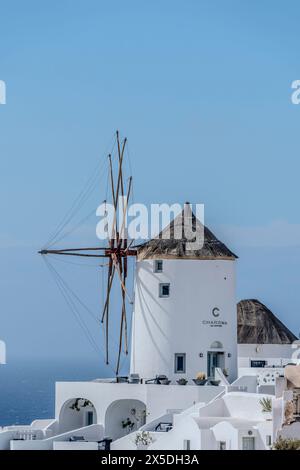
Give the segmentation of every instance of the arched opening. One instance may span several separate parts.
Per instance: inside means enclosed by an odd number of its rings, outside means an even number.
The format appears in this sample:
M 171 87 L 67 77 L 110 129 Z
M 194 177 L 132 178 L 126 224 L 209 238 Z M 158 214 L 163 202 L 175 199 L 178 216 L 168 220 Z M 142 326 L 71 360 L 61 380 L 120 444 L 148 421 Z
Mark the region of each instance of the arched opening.
M 105 418 L 105 435 L 114 440 L 118 439 L 138 429 L 146 423 L 146 406 L 141 400 L 127 399 L 122 399 L 114 401 L 110 404 L 106 411 Z
M 97 422 L 97 415 L 96 410 L 94 406 L 91 401 L 85 398 L 79 397 L 68 400 L 64 403 L 61 409 L 59 416 L 59 432 L 61 433 L 66 432 L 86 426 L 98 423 Z
M 211 344 L 210 348 L 215 349 L 223 349 L 223 344 L 219 341 L 215 341 Z

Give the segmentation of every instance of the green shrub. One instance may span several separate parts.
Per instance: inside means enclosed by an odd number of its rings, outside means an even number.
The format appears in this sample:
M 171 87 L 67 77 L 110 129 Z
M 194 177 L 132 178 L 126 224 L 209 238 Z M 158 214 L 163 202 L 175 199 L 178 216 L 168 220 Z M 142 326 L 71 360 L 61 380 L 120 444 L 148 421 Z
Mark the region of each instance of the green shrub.
M 276 442 L 274 442 L 272 449 L 273 450 L 300 450 L 300 439 L 282 438 L 280 435 Z
M 271 398 L 267 397 L 263 397 L 259 402 L 262 407 L 262 412 L 267 413 L 268 411 L 268 413 L 272 411 L 272 402 Z

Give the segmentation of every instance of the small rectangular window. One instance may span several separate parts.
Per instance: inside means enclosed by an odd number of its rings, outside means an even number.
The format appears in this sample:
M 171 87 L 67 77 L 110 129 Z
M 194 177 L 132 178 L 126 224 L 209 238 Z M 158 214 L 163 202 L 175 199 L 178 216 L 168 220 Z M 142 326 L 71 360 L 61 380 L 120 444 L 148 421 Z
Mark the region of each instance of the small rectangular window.
M 170 284 L 168 283 L 160 283 L 159 286 L 159 296 L 162 297 L 169 297 L 170 293 Z
M 184 353 L 176 353 L 175 356 L 175 373 L 185 373 L 186 371 L 186 354 Z
M 266 444 L 267 446 L 271 446 L 272 444 L 272 439 L 271 435 L 267 435 L 266 438 Z
M 163 261 L 161 260 L 155 260 L 154 263 L 154 272 L 157 273 L 162 273 L 163 271 Z
M 264 360 L 251 360 L 251 367 L 258 368 L 262 368 L 266 366 L 267 364 L 268 363 Z
M 226 442 L 224 441 L 220 441 L 219 444 L 219 450 L 226 450 Z
M 189 440 L 184 440 L 183 449 L 184 450 L 191 450 L 191 446 L 190 445 L 191 441 Z

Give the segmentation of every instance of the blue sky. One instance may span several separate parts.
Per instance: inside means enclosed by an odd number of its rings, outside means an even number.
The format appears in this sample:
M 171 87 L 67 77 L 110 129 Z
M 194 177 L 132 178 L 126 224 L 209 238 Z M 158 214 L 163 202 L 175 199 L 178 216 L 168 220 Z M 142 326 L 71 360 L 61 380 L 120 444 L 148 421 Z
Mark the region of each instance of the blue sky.
M 291 103 L 291 82 L 300 78 L 299 41 L 300 2 L 197 0 L 177 1 L 68 1 L 0 0 L 0 78 L 7 84 L 7 104 L 0 107 L 0 206 L 1 214 L 0 247 L 1 337 L 6 340 L 9 354 L 16 357 L 94 357 L 95 353 L 72 318 L 36 251 L 46 240 L 75 198 L 98 161 L 104 157 L 116 128 L 128 137 L 134 181 L 135 200 L 141 202 L 205 202 L 206 222 L 239 256 L 237 298 L 260 298 L 298 335 L 300 328 L 299 272 L 300 254 L 299 183 L 299 141 L 300 107 Z M 66 266 L 69 281 L 94 309 L 98 309 L 98 291 L 100 284 L 96 270 L 86 268 L 89 274 Z M 98 201 L 103 197 L 106 189 L 99 184 Z M 96 340 L 99 334 L 91 324 Z

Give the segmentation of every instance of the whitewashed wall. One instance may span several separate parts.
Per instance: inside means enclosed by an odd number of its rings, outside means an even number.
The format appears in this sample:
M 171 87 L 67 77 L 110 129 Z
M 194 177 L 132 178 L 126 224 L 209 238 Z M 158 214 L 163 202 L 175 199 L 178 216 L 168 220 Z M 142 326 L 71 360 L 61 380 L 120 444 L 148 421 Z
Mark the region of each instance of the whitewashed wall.
M 59 441 L 53 443 L 53 450 L 62 450 L 79 451 L 98 450 L 98 443 L 96 442 L 69 442 Z
M 233 417 L 241 419 L 263 421 L 265 420 L 265 415 L 262 411 L 262 407 L 260 403 L 262 396 L 254 393 L 233 392 L 226 394 L 222 397 L 215 400 L 200 408 L 199 409 L 199 417 Z M 270 395 L 263 395 L 273 400 L 275 398 Z
M 106 413 L 105 424 L 105 434 L 114 440 L 122 437 L 128 433 L 128 428 L 124 428 L 120 425 L 121 421 L 129 418 L 132 423 L 134 423 L 133 431 L 137 429 L 144 424 L 144 420 L 141 418 L 145 417 L 146 405 L 142 401 L 138 400 L 133 400 L 130 398 L 113 402 L 109 407 Z M 133 409 L 136 410 L 136 415 L 139 421 L 136 421 L 134 417 L 131 412 Z
M 281 345 L 277 344 L 238 344 L 238 368 L 244 368 L 251 367 L 251 360 L 267 360 L 267 365 L 271 366 L 275 365 L 277 366 L 284 365 L 291 361 L 292 355 L 295 351 L 295 349 L 293 349 L 291 344 L 285 344 Z
M 163 273 L 155 273 L 153 267 L 154 260 L 137 261 L 132 343 L 131 372 L 139 373 L 143 377 L 151 378 L 163 373 L 173 380 L 177 379 L 183 376 L 189 379 L 195 378 L 198 371 L 207 372 L 207 351 L 213 351 L 211 344 L 216 341 L 222 342 L 223 346 L 225 366 L 230 372 L 230 380 L 235 380 L 237 373 L 237 324 L 235 286 L 235 262 L 228 260 L 211 260 L 163 259 Z M 174 353 L 186 353 L 186 374 L 174 374 Z M 170 298 L 159 298 L 159 283 L 170 283 Z M 214 308 L 219 308 L 219 317 L 214 317 L 212 312 Z M 211 326 L 210 322 L 226 322 L 220 326 Z M 198 357 L 201 352 L 204 357 Z
M 287 426 L 284 426 L 282 430 L 279 433 L 279 434 L 282 438 L 289 439 L 300 439 L 300 422 L 295 422 Z
M 192 416 L 186 416 L 180 421 L 180 425 L 176 426 L 170 431 L 167 433 L 157 433 L 153 436 L 155 440 L 148 449 L 155 450 L 184 450 L 184 441 L 189 439 L 191 450 L 196 450 L 201 448 L 201 431 Z
M 120 432 L 122 418 L 126 420 L 130 406 L 134 407 L 137 401 L 145 404 L 148 414 L 148 421 L 152 420 L 164 414 L 169 410 L 178 409 L 185 409 L 190 407 L 197 403 L 202 402 L 207 403 L 224 390 L 224 387 L 203 386 L 185 385 L 187 386 L 169 385 L 124 384 L 91 382 L 60 382 L 56 384 L 56 418 L 60 421 L 58 429 L 65 431 L 67 427 L 71 428 L 76 425 L 77 421 L 73 424 L 70 420 L 67 424 L 63 412 L 65 405 L 70 399 L 79 398 L 84 398 L 91 401 L 96 411 L 97 419 L 97 423 L 104 425 L 110 420 L 109 413 L 115 409 L 111 405 L 116 403 L 125 415 L 120 414 L 118 423 L 115 419 L 114 421 L 116 429 L 110 429 L 110 432 L 116 435 Z M 125 403 L 126 407 L 122 407 L 122 403 Z M 68 412 L 67 419 L 71 418 Z
M 219 450 L 219 442 L 226 442 L 226 450 L 239 450 L 239 431 L 233 427 L 229 422 L 222 421 L 217 424 L 212 428 L 212 432 L 210 445 L 209 449 L 215 449 Z
M 149 446 L 149 450 L 180 450 L 184 449 L 184 442 L 189 439 L 191 449 L 215 450 L 219 448 L 219 442 L 222 441 L 226 442 L 226 448 L 233 450 L 242 449 L 243 445 L 243 437 L 248 437 L 250 436 L 255 438 L 255 447 L 257 450 L 266 449 L 267 436 L 272 436 L 272 421 L 267 421 L 259 401 L 261 397 L 255 394 L 231 393 L 200 408 L 195 413 L 191 412 L 188 416 L 186 413 L 175 414 L 173 418 L 173 429 L 167 433 L 150 432 L 154 442 Z M 134 440 L 135 434 L 121 438 L 112 444 L 112 449 L 116 450 L 135 449 Z M 232 422 L 228 421 L 232 417 Z

